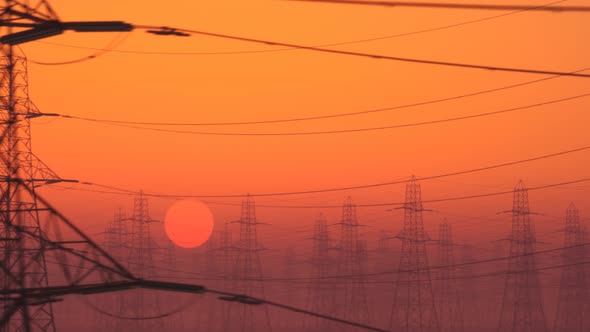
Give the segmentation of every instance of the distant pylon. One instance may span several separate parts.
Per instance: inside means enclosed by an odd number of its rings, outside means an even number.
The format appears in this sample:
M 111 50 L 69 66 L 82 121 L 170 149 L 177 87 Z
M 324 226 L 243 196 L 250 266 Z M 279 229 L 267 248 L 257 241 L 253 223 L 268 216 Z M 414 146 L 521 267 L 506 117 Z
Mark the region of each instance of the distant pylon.
M 528 196 L 528 191 L 521 180 L 514 189 L 513 207 L 511 211 L 512 217 L 512 232 L 510 238 L 510 256 L 515 258 L 509 259 L 503 301 L 501 309 L 498 332 L 548 332 L 543 308 L 541 291 L 538 274 L 535 270 L 536 266 L 534 254 L 536 238 L 531 223 Z
M 404 209 L 404 221 L 403 228 L 397 237 L 401 240 L 402 244 L 399 268 L 398 279 L 395 288 L 393 307 L 390 322 L 391 330 L 403 332 L 436 332 L 440 331 L 438 319 L 433 295 L 431 275 L 430 275 L 426 245 L 429 238 L 424 229 L 423 218 L 423 207 L 421 197 L 421 188 L 413 176 L 410 182 L 406 186 Z
M 590 318 L 587 316 L 590 311 L 590 299 L 587 284 L 586 267 L 580 263 L 585 261 L 585 254 L 586 248 L 582 245 L 584 242 L 584 235 L 580 223 L 578 210 L 572 202 L 566 212 L 566 219 L 564 231 L 564 247 L 571 247 L 563 251 L 563 264 L 558 299 L 558 304 L 556 318 L 553 332 L 581 332 L 590 330 Z
M 455 243 L 453 242 L 452 229 L 451 225 L 445 220 L 439 225 L 438 254 L 438 265 L 443 267 L 438 270 L 436 283 L 437 289 L 435 294 L 436 304 L 441 332 L 460 332 L 464 331 L 463 314 L 463 308 L 460 297 L 458 284 L 455 280 L 455 269 L 452 267 L 445 267 L 455 265 L 454 254 Z
M 242 202 L 241 217 L 239 221 L 233 222 L 239 224 L 240 232 L 239 239 L 235 244 L 235 258 L 232 291 L 239 294 L 246 294 L 255 297 L 265 298 L 264 287 L 262 280 L 263 275 L 259 252 L 265 249 L 258 243 L 257 226 L 262 223 L 257 221 L 255 203 L 250 197 Z M 247 305 L 240 303 L 233 303 L 229 302 L 228 307 L 227 316 L 225 320 L 227 324 L 225 330 L 230 331 L 255 332 L 264 332 L 272 330 L 267 306 Z
M 133 214 L 130 220 L 131 226 L 131 230 L 128 236 L 129 250 L 128 257 L 129 269 L 139 278 L 148 278 L 153 277 L 156 273 L 154 263 L 154 250 L 156 246 L 151 235 L 151 230 L 150 225 L 155 222 L 150 216 L 148 201 L 147 197 L 141 192 L 134 199 L 134 203 Z M 145 319 L 160 314 L 159 293 L 154 291 L 145 291 L 141 288 L 130 292 L 129 297 L 126 301 L 128 305 L 123 316 L 131 316 L 136 318 L 134 328 L 140 331 L 163 330 L 163 324 L 161 319 Z
M 338 260 L 338 273 L 341 275 L 346 275 L 351 277 L 339 279 L 341 296 L 338 300 L 341 306 L 341 317 L 353 321 L 363 323 L 369 323 L 370 320 L 365 287 L 365 281 L 363 276 L 364 266 L 366 262 L 362 247 L 359 247 L 358 222 L 356 210 L 356 206 L 351 197 L 347 197 L 343 204 L 342 219 L 339 224 L 341 230 L 338 248 L 339 255 Z M 349 327 L 347 331 L 355 330 L 355 328 Z
M 122 261 L 126 260 L 125 252 L 127 251 L 127 236 L 128 234 L 126 217 L 123 209 L 119 208 L 115 213 L 113 219 L 105 228 L 103 244 L 103 248 L 114 258 Z M 118 293 L 106 294 L 97 296 L 100 300 L 98 305 L 101 310 L 111 310 L 115 307 L 117 312 L 124 312 L 125 302 L 124 294 Z M 98 331 L 122 331 L 125 329 L 121 325 L 127 322 L 122 322 L 111 317 L 106 316 L 100 312 L 94 311 L 93 315 L 96 320 L 95 324 L 98 328 Z M 103 277 L 108 280 L 108 274 Z
M 335 309 L 335 293 L 334 280 L 325 278 L 331 274 L 334 270 L 333 265 L 329 252 L 330 244 L 329 232 L 326 217 L 322 214 L 320 214 L 314 225 L 314 234 L 311 240 L 313 241 L 312 250 L 311 267 L 311 276 L 313 279 L 309 286 L 307 298 L 307 306 L 308 310 L 324 314 L 331 314 Z M 304 323 L 304 331 L 315 332 L 320 332 L 329 331 L 334 328 L 331 322 L 316 317 L 306 316 Z

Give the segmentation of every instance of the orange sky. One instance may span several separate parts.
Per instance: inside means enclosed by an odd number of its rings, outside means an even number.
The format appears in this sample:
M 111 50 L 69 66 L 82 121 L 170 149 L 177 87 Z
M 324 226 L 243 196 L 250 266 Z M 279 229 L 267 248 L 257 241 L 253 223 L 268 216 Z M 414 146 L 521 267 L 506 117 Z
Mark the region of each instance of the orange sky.
M 160 133 L 65 119 L 38 119 L 33 122 L 33 145 L 35 152 L 62 177 L 160 193 L 215 194 L 301 190 L 354 185 L 450 172 L 542 155 L 588 145 L 588 98 L 518 112 L 438 125 L 365 133 L 296 137 L 222 137 Z M 108 119 L 191 122 L 275 119 L 359 111 L 435 99 L 534 80 L 543 76 L 440 67 L 295 50 L 286 52 L 221 55 L 144 55 L 112 52 L 91 61 L 65 66 L 28 65 L 31 96 L 41 111 Z M 123 20 L 136 24 L 164 25 L 309 45 L 320 45 L 392 35 L 458 23 L 501 14 L 487 11 L 406 9 L 269 1 L 175 1 L 173 5 L 135 0 L 98 2 L 55 0 L 51 3 L 63 20 Z M 567 71 L 590 67 L 590 47 L 587 42 L 588 14 L 528 12 L 429 33 L 340 46 L 336 49 L 458 62 Z M 342 129 L 424 121 L 511 108 L 590 92 L 590 80 L 582 78 L 560 78 L 550 81 L 471 98 L 411 109 L 322 121 L 248 127 L 212 127 L 194 128 L 205 131 L 268 132 Z M 587 177 L 590 158 L 587 152 L 509 168 L 422 183 L 424 199 L 509 190 L 522 178 L 530 187 Z M 507 218 L 495 216 L 498 209 L 511 209 L 511 196 L 431 205 L 438 211 L 424 218 L 430 230 L 446 215 L 455 225 L 456 238 L 468 242 L 498 238 L 510 230 Z M 92 233 L 109 221 L 116 206 L 130 207 L 132 198 L 46 188 L 39 191 Z M 196 36 L 189 38 L 152 36 L 139 31 L 131 33 L 117 49 L 165 52 L 217 52 L 273 49 L 267 46 Z M 530 193 L 532 210 L 544 213 L 540 229 L 550 235 L 558 227 L 569 201 L 576 201 L 584 219 L 590 214 L 589 183 Z M 403 185 L 377 189 L 257 200 L 269 204 L 340 204 L 348 193 L 359 203 L 403 201 Z M 308 229 L 319 210 L 294 210 L 258 209 L 259 218 L 273 224 L 271 233 L 284 238 L 296 239 L 289 229 Z M 22 46 L 29 58 L 36 61 L 67 61 L 93 52 L 37 42 Z M 360 221 L 372 225 L 370 233 L 383 229 L 393 232 L 400 230 L 401 214 L 380 208 L 359 210 Z M 110 42 L 117 34 L 66 34 L 46 42 L 100 48 Z M 218 224 L 238 218 L 239 208 L 211 206 Z M 153 217 L 161 219 L 172 200 L 151 199 Z M 505 220 L 498 223 L 454 216 L 450 214 Z M 331 220 L 339 218 L 340 210 L 325 211 Z M 549 2 L 519 0 L 520 5 L 537 5 Z M 584 1 L 566 1 L 561 5 L 583 5 Z

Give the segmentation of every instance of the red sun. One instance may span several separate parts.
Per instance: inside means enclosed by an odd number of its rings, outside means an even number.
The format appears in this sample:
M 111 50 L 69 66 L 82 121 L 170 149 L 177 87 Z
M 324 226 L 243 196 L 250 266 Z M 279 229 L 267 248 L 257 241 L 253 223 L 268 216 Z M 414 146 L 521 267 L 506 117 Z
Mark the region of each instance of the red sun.
M 185 200 L 176 203 L 169 208 L 165 217 L 165 230 L 168 238 L 178 246 L 185 248 L 192 248 L 200 246 L 208 240 L 213 230 L 214 225 L 214 221 L 212 213 L 206 205 L 198 201 L 192 200 Z

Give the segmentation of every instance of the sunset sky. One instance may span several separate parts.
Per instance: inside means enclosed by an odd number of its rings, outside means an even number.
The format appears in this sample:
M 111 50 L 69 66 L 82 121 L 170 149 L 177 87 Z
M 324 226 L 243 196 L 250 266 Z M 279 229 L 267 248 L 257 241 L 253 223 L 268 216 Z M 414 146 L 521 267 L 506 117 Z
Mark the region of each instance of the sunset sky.
M 440 99 L 537 80 L 548 75 L 521 74 L 397 62 L 299 50 L 266 52 L 280 47 L 194 35 L 190 37 L 155 36 L 140 30 L 127 34 L 66 34 L 21 46 L 29 59 L 30 97 L 43 112 L 101 119 L 156 122 L 229 122 L 283 119 L 363 111 Z M 64 118 L 41 118 L 33 120 L 33 150 L 63 178 L 161 194 L 212 195 L 299 191 L 377 183 L 464 170 L 524 159 L 589 145 L 588 132 L 590 97 L 504 114 L 425 126 L 355 133 L 303 136 L 216 136 L 153 131 Z M 139 25 L 169 26 L 305 45 L 347 44 L 327 48 L 422 59 L 570 72 L 590 67 L 588 13 L 521 12 L 492 18 L 509 12 L 496 11 L 393 8 L 261 0 L 241 1 L 93 1 L 53 0 L 51 4 L 63 21 L 98 20 L 120 20 Z M 176 130 L 235 133 L 269 133 L 338 130 L 421 122 L 495 111 L 566 98 L 590 92 L 590 78 L 561 77 L 542 82 L 448 102 L 370 114 L 322 120 L 248 126 L 152 127 Z M 506 168 L 422 182 L 423 200 L 511 190 L 520 178 L 530 187 L 589 178 L 590 152 L 586 151 Z M 426 228 L 433 231 L 445 216 L 454 226 L 457 241 L 478 244 L 504 236 L 510 229 L 509 218 L 495 213 L 511 209 L 512 196 L 501 196 L 426 205 L 435 211 L 425 215 Z M 118 207 L 131 208 L 133 197 L 65 189 L 110 190 L 95 186 L 63 185 L 39 188 L 39 192 L 91 234 L 100 232 Z M 590 214 L 590 182 L 530 192 L 531 210 L 544 214 L 535 218 L 539 238 L 561 243 L 560 229 L 568 202 L 575 201 L 585 222 Z M 294 209 L 258 208 L 258 218 L 272 224 L 262 232 L 276 237 L 264 241 L 281 248 L 283 239 L 294 241 L 304 236 L 321 210 L 334 222 L 340 217 L 340 209 Z M 292 196 L 256 198 L 258 205 L 338 205 L 350 194 L 358 204 L 404 201 L 402 184 L 371 189 Z M 380 207 L 359 209 L 359 219 L 371 239 L 382 229 L 394 233 L 401 229 L 402 213 Z M 103 48 L 115 39 L 123 39 L 113 51 L 88 61 L 67 65 L 39 65 L 34 62 L 65 62 L 94 54 L 89 48 Z M 239 218 L 239 206 L 209 204 L 217 226 Z M 152 218 L 162 219 L 174 199 L 150 198 Z M 412 33 L 486 18 L 479 22 L 422 33 Z M 519 0 L 518 4 L 536 6 L 550 1 Z M 210 199 L 204 201 L 239 203 L 240 199 Z M 571 0 L 559 5 L 584 5 L 584 1 Z

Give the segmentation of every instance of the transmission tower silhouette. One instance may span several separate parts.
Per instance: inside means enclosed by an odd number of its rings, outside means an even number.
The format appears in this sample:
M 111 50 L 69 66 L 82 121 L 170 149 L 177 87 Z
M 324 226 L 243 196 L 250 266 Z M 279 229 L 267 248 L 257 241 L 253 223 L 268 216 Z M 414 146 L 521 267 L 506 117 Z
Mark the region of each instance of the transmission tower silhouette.
M 464 331 L 463 314 L 463 308 L 457 282 L 453 279 L 456 277 L 454 268 L 450 267 L 446 267 L 438 270 L 437 277 L 437 289 L 435 296 L 440 328 L 440 332 L 460 332 Z M 438 253 L 438 266 L 451 266 L 455 264 L 454 251 L 455 243 L 453 242 L 452 229 L 451 225 L 445 220 L 439 226 Z
M 234 271 L 232 277 L 232 289 L 235 293 L 242 294 L 247 294 L 256 297 L 265 298 L 264 287 L 261 278 L 263 277 L 260 257 L 259 252 L 265 249 L 258 243 L 257 226 L 263 223 L 257 222 L 255 202 L 249 197 L 242 202 L 240 220 L 233 222 L 239 225 L 239 240 L 234 244 L 235 248 L 235 256 Z M 241 303 L 234 303 L 230 302 L 228 306 L 227 315 L 225 320 L 226 324 L 225 330 L 230 331 L 257 332 L 272 331 L 268 309 L 266 306 L 262 307 L 254 305 L 244 305 Z
M 514 258 L 509 259 L 499 325 L 498 332 L 548 332 L 543 308 L 542 297 L 538 274 L 533 253 L 535 249 L 536 238 L 531 222 L 527 188 L 521 180 L 514 189 L 513 208 L 508 212 L 512 214 L 512 232 L 509 238 L 510 244 L 510 256 Z
M 421 197 L 421 188 L 413 176 L 406 186 L 404 208 L 404 221 L 403 228 L 397 236 L 402 242 L 398 279 L 395 288 L 394 299 L 390 325 L 392 330 L 407 332 L 429 332 L 440 331 L 433 293 L 426 244 L 429 238 L 424 229 L 423 218 L 423 207 Z
M 308 310 L 324 314 L 328 314 L 334 312 L 335 308 L 335 298 L 336 290 L 334 286 L 334 281 L 326 278 L 330 273 L 334 272 L 334 265 L 329 252 L 330 246 L 329 230 L 326 217 L 321 213 L 316 220 L 314 226 L 312 250 L 311 265 L 311 276 L 313 279 L 309 286 L 307 298 L 307 304 Z M 304 331 L 316 332 L 331 331 L 334 327 L 331 322 L 315 317 L 306 316 L 304 322 Z
M 340 240 L 337 248 L 338 252 L 338 273 L 341 275 L 346 275 L 351 277 L 340 278 L 340 286 L 338 302 L 340 305 L 340 314 L 342 318 L 362 323 L 368 323 L 370 319 L 368 306 L 366 296 L 365 281 L 363 275 L 365 268 L 366 261 L 362 259 L 366 257 L 363 246 L 359 246 L 360 241 L 358 231 L 359 225 L 357 217 L 356 206 L 351 197 L 347 197 L 343 203 L 342 218 L 338 225 L 340 225 Z M 357 330 L 348 326 L 347 331 Z
M 553 332 L 577 332 L 588 331 L 590 328 L 590 319 L 586 316 L 590 311 L 590 300 L 585 266 L 578 263 L 585 261 L 586 256 L 585 254 L 586 248 L 582 245 L 584 242 L 584 235 L 580 224 L 579 211 L 572 202 L 566 212 L 566 218 L 564 231 L 564 247 L 570 247 L 564 251 L 562 258 L 564 267 L 562 268 L 560 286 L 559 288 L 557 312 Z
M 159 221 L 151 219 L 149 209 L 149 203 L 147 197 L 141 192 L 134 198 L 133 211 L 132 217 L 129 220 L 131 227 L 128 237 L 128 257 L 129 269 L 134 273 L 136 277 L 142 279 L 154 277 L 157 273 L 155 266 L 155 250 L 158 248 L 153 239 L 151 233 L 151 224 Z M 133 321 L 133 329 L 138 331 L 163 330 L 163 323 L 161 319 L 144 319 L 160 314 L 161 312 L 159 293 L 156 291 L 146 291 L 142 289 L 137 289 L 129 291 L 125 312 L 121 313 L 121 316 L 139 318 Z
M 62 300 L 56 292 L 58 286 L 61 294 L 66 294 L 76 288 L 97 281 L 104 281 L 102 272 L 108 274 L 108 280 L 132 279 L 132 274 L 110 256 L 36 192 L 38 186 L 62 182 L 77 182 L 61 178 L 39 159 L 33 152 L 31 146 L 31 118 L 47 115 L 38 110 L 29 98 L 27 60 L 14 45 L 57 34 L 59 29 L 47 22 L 58 22 L 57 15 L 46 1 L 24 1 L 6 0 L 0 8 L 0 46 L 1 50 L 0 63 L 0 159 L 1 166 L 0 197 L 0 216 L 2 224 L 0 232 L 0 262 L 3 305 L 0 326 L 1 331 L 56 331 L 52 303 Z M 50 286 L 48 275 L 50 270 L 52 275 Z
M 118 260 L 124 261 L 126 257 L 128 232 L 127 224 L 128 220 L 123 209 L 117 209 L 111 222 L 105 227 L 103 247 L 113 257 Z M 98 331 L 124 331 L 128 326 L 127 322 L 114 319 L 94 310 L 93 314 Z M 125 304 L 125 296 L 121 293 L 103 294 L 97 301 L 98 308 L 105 310 L 115 308 L 119 312 L 124 312 Z

